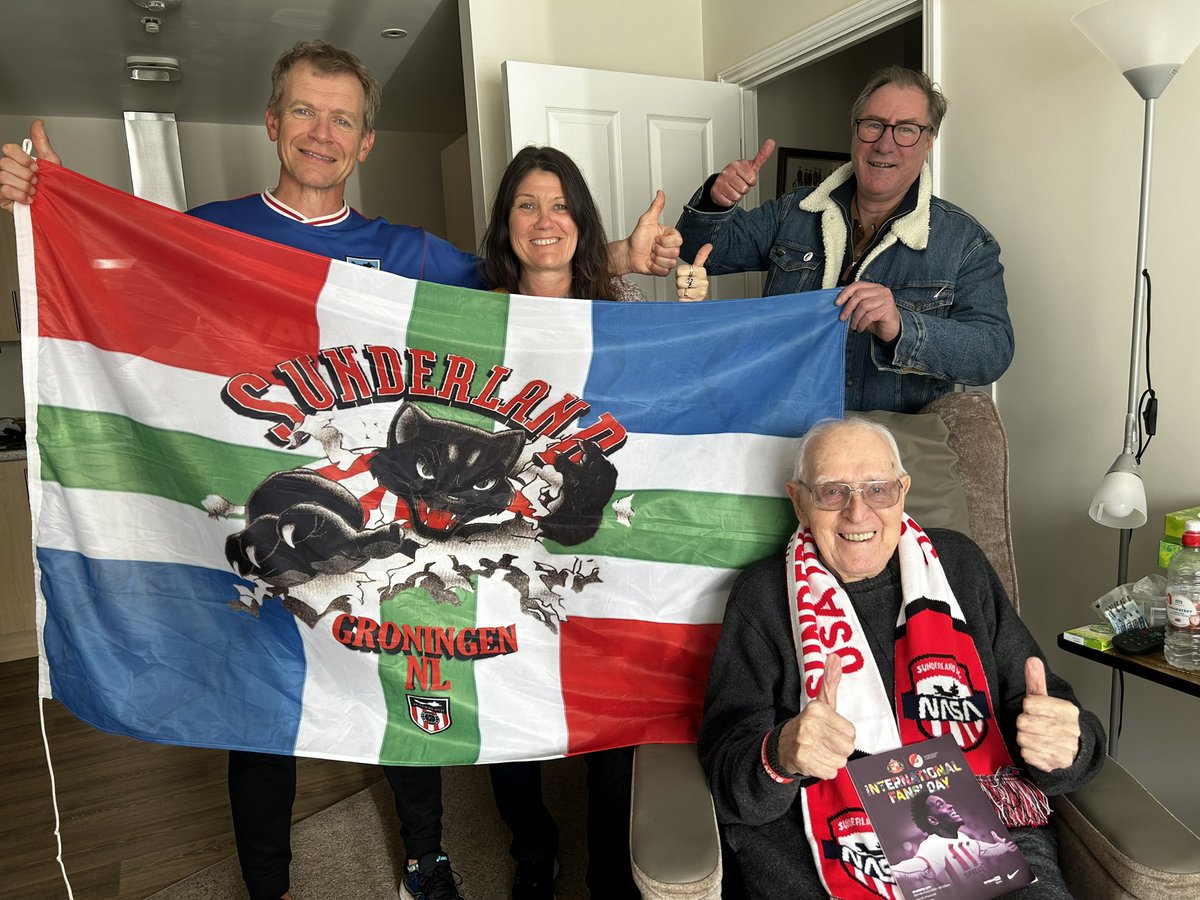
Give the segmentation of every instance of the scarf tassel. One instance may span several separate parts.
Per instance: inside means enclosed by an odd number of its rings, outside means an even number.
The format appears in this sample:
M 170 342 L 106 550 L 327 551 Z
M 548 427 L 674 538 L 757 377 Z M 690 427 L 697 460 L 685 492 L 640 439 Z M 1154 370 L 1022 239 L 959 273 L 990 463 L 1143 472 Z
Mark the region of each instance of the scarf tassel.
M 1046 826 L 1049 822 L 1050 807 L 1046 795 L 1020 775 L 1016 767 L 1004 767 L 993 775 L 977 775 L 977 780 L 994 804 L 1006 828 Z

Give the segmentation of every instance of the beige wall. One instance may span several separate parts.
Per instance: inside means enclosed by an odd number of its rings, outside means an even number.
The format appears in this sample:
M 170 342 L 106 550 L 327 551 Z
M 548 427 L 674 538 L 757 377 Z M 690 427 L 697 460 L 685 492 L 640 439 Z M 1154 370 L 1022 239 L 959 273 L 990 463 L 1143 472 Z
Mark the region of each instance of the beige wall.
M 701 0 L 663 0 L 654 4 L 638 0 L 609 0 L 603 4 L 581 0 L 524 0 L 517 15 L 511 5 L 485 0 L 459 0 L 468 114 L 468 131 L 472 160 L 472 181 L 476 204 L 476 234 L 483 232 L 483 214 L 507 161 L 501 64 L 506 59 L 530 62 L 690 78 L 703 78 Z
M 1116 579 L 1117 533 L 1092 523 L 1086 513 L 1092 491 L 1121 448 L 1127 393 L 1144 104 L 1125 79 L 1068 21 L 1088 0 L 980 0 L 972 3 L 944 3 L 943 80 L 951 105 L 942 135 L 943 195 L 967 208 L 993 230 L 1001 243 L 1017 349 L 1013 365 L 999 385 L 999 400 L 1011 443 L 1014 528 L 1024 616 L 1045 648 L 1052 647 L 1054 633 L 1092 618 L 1088 603 L 1110 588 Z M 1160 404 L 1158 434 L 1143 459 L 1150 521 L 1134 535 L 1129 575 L 1137 578 L 1153 570 L 1165 512 L 1200 503 L 1200 474 L 1186 467 L 1200 457 L 1200 405 L 1189 360 L 1196 357 L 1196 340 L 1186 323 L 1195 306 L 1193 216 L 1196 198 L 1195 149 L 1200 138 L 1200 56 L 1193 56 L 1158 101 L 1148 261 L 1153 280 L 1153 377 Z M 1193 828 L 1200 828 L 1200 779 L 1190 777 L 1200 733 L 1198 702 L 1135 678 L 1128 678 L 1120 759 Z M 1109 671 L 1049 648 L 1050 661 L 1070 679 L 1087 705 L 1107 718 Z
M 717 74 L 749 58 L 853 5 L 849 0 L 754 0 L 753 4 L 740 0 L 702 0 L 704 58 L 703 62 L 705 77 L 715 80 Z
M 475 249 L 476 243 L 474 229 L 474 216 L 471 187 L 469 142 L 465 133 L 443 149 L 441 155 L 442 188 L 446 223 L 446 239 L 462 249 Z

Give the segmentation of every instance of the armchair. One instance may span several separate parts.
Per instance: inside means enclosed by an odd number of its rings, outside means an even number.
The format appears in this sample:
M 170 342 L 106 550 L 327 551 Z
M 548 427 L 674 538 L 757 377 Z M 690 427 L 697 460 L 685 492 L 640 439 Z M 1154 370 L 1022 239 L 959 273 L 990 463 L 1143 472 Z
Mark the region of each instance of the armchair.
M 1178 821 L 1117 762 L 1109 758 L 1100 774 L 1081 791 L 1052 799 L 1054 825 L 1060 842 L 1060 862 L 1068 885 L 1076 896 L 1090 900 L 1200 898 L 1200 838 Z M 1019 603 L 1009 513 L 1007 437 L 997 411 L 987 394 L 960 391 L 940 397 L 919 414 L 865 413 L 893 429 L 914 482 L 906 507 L 922 525 L 952 527 L 969 533 L 985 552 L 1018 609 Z M 631 825 L 631 856 L 635 879 L 646 900 L 713 900 L 720 898 L 723 869 L 714 809 L 694 745 L 642 745 L 635 753 Z

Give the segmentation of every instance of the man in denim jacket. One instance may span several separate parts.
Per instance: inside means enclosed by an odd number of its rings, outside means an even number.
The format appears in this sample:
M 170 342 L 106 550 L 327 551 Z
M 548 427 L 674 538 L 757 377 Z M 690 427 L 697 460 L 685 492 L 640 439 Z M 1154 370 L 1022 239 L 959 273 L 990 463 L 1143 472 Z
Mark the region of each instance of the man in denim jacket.
M 836 301 L 848 326 L 846 352 L 846 409 L 914 412 L 958 383 L 981 385 L 997 380 L 1012 360 L 1014 344 L 997 241 L 979 222 L 958 207 L 932 195 L 927 159 L 948 103 L 924 73 L 896 66 L 882 69 L 871 78 L 852 108 L 852 159 L 815 188 L 804 187 L 748 211 L 736 205 L 757 180 L 757 171 L 773 152 L 774 142 L 768 139 L 753 160 L 736 160 L 706 182 L 687 204 L 677 226 L 684 237 L 682 258 L 691 259 L 705 242 L 714 245 L 707 263 L 708 275 L 767 270 L 766 296 L 844 286 Z

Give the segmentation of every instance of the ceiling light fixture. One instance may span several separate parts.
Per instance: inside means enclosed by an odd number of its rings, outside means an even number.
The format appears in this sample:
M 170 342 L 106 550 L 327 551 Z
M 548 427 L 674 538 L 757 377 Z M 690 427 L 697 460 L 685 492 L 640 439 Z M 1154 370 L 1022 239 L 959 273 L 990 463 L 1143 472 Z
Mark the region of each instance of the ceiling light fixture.
M 180 64 L 177 59 L 166 57 L 131 57 L 125 59 L 127 75 L 130 79 L 136 81 L 165 82 L 172 82 L 181 80 L 182 76 Z
M 388 39 L 399 39 L 407 36 L 407 31 L 402 28 L 388 28 L 380 31 L 381 37 Z

